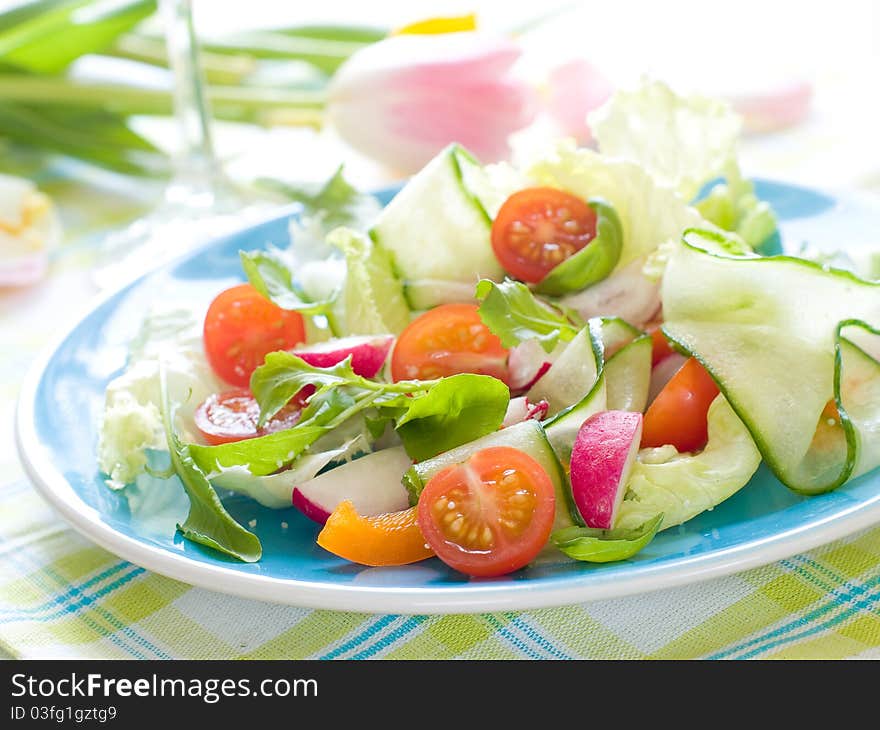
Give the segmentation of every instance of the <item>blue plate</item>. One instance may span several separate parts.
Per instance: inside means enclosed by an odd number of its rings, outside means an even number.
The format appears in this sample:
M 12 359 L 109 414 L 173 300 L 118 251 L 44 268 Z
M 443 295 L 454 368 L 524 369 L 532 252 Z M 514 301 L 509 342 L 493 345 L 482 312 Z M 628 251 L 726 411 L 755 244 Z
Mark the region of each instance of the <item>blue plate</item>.
M 96 467 L 97 426 L 106 384 L 124 368 L 127 342 L 135 332 L 149 303 L 159 297 L 172 300 L 184 290 L 208 300 L 220 290 L 242 280 L 238 250 L 289 244 L 288 219 L 296 211 L 288 210 L 276 217 L 216 241 L 140 279 L 100 302 L 36 362 L 22 389 L 17 416 L 17 440 L 22 461 L 39 490 L 77 530 L 123 558 L 171 577 L 203 587 L 259 599 L 313 607 L 395 613 L 475 612 L 563 605 L 683 584 L 760 565 L 841 537 L 880 521 L 880 475 L 871 473 L 829 494 L 806 499 L 788 491 L 763 466 L 744 489 L 712 511 L 658 535 L 644 551 L 626 562 L 596 565 L 568 561 L 556 554 L 512 575 L 496 579 L 468 579 L 434 559 L 403 568 L 364 568 L 336 558 L 315 545 L 317 527 L 293 508 L 273 511 L 239 495 L 223 495 L 225 506 L 243 524 L 253 524 L 265 551 L 260 563 L 241 564 L 181 538 L 173 526 L 186 514 L 181 490 L 172 483 L 147 521 L 132 515 L 126 498 L 106 487 Z M 864 232 L 880 228 L 880 213 L 853 201 L 790 185 L 759 180 L 757 193 L 773 205 L 781 220 L 780 237 L 773 244 L 794 252 L 804 243 L 832 248 L 865 245 Z

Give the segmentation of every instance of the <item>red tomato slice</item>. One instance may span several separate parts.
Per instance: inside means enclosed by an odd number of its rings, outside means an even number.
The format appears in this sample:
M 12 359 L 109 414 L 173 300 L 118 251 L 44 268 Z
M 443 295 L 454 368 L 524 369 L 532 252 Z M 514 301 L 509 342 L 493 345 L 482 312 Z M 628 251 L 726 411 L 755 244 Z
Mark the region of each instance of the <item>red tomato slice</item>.
M 512 447 L 491 447 L 475 453 L 464 463 L 447 467 L 429 480 L 418 501 L 418 523 L 426 541 L 440 559 L 451 567 L 470 575 L 483 577 L 504 575 L 525 566 L 539 553 L 548 540 L 554 520 L 555 506 L 554 487 L 547 473 L 532 457 Z
M 477 305 L 461 303 L 441 305 L 424 313 L 411 322 L 399 336 L 393 350 L 391 364 L 391 374 L 394 381 L 415 379 L 426 380 L 461 373 L 472 373 L 490 375 L 505 381 L 508 376 L 507 360 L 508 353 L 496 335 L 492 334 L 480 318 Z
M 670 380 L 649 407 L 644 417 L 641 447 L 656 447 L 671 444 L 680 452 L 695 451 L 703 448 L 708 440 L 707 413 L 710 405 L 719 392 L 717 385 L 702 365 L 694 358 L 690 358 Z
M 248 389 L 237 389 L 209 396 L 196 410 L 194 414 L 195 425 L 209 444 L 216 445 L 251 438 L 290 428 L 297 423 L 305 402 L 304 389 L 283 408 L 261 429 L 256 428 L 260 412 L 258 404 Z
M 647 326 L 647 332 L 652 336 L 652 367 L 675 352 L 663 333 L 661 329 L 662 322 L 658 322 Z
M 289 349 L 305 341 L 305 328 L 302 316 L 298 313 L 282 309 L 268 300 L 249 284 L 242 284 L 221 292 L 210 305 L 205 318 L 203 335 L 207 358 L 214 371 L 229 384 L 245 387 L 249 384 L 250 376 L 270 352 Z
M 491 242 L 496 257 L 506 271 L 514 277 L 525 282 L 538 283 L 556 266 L 590 243 L 596 237 L 596 213 L 583 199 L 563 191 L 546 187 L 524 189 L 510 196 L 501 207 L 492 225 Z

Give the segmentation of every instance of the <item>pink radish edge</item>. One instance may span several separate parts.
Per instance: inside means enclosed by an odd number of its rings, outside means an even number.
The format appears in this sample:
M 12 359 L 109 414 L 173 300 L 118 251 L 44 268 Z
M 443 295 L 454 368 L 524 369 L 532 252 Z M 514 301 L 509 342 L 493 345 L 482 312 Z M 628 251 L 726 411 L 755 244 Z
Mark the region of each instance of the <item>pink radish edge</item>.
M 356 374 L 369 378 L 373 377 L 382 369 L 395 338 L 390 335 L 353 336 L 300 347 L 290 351 L 314 367 L 332 367 L 351 355 L 352 368 Z
M 298 488 L 294 488 L 292 495 L 292 502 L 293 506 L 300 510 L 305 516 L 319 524 L 324 525 L 330 516 L 329 512 L 311 502 Z
M 578 432 L 572 452 L 570 476 L 574 501 L 587 526 L 602 529 L 611 528 L 624 495 L 630 471 L 638 453 L 641 437 L 643 416 L 640 412 L 618 411 L 604 411 L 595 414 L 585 421 Z

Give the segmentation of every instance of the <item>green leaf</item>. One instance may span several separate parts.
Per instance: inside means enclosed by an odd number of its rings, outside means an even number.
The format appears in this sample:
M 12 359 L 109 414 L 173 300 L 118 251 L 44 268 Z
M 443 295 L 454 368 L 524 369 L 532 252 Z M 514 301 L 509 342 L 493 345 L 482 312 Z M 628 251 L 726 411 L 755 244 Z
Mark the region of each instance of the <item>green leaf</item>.
M 239 252 L 243 270 L 249 281 L 262 295 L 283 309 L 310 315 L 327 315 L 335 302 L 335 297 L 323 301 L 315 302 L 307 301 L 305 296 L 294 284 L 292 271 L 287 263 L 276 250 Z
M 383 39 L 388 35 L 388 29 L 372 26 L 335 24 L 328 25 L 314 24 L 276 28 L 272 28 L 273 32 L 291 36 L 336 41 L 346 41 L 368 45 Z
M 659 529 L 663 519 L 662 513 L 633 529 L 614 529 L 606 530 L 582 527 L 571 527 L 555 531 L 550 538 L 561 552 L 578 561 L 602 563 L 623 560 L 631 557 L 643 549 L 653 538 Z
M 68 2 L 44 2 L 45 11 L 34 15 L 10 28 L 0 22 L 0 57 L 4 62 L 26 70 L 47 74 L 60 73 L 73 61 L 83 55 L 100 52 L 107 47 L 121 34 L 129 30 L 156 11 L 156 0 L 133 0 L 97 3 L 92 0 L 72 0 Z
M 189 445 L 182 444 L 173 429 L 165 370 L 160 368 L 160 388 L 162 404 L 162 418 L 172 465 L 182 484 L 190 502 L 190 507 L 186 520 L 177 526 L 185 538 L 215 549 L 244 562 L 256 562 L 261 558 L 262 548 L 258 537 L 244 528 L 233 519 L 225 509 L 211 484 L 194 459 Z
M 378 211 L 378 203 L 374 197 L 358 190 L 345 179 L 341 164 L 331 178 L 324 183 L 317 185 L 312 184 L 296 185 L 275 178 L 259 178 L 256 184 L 302 204 L 306 214 L 322 214 L 322 226 L 327 230 L 340 226 L 354 226 L 366 229 L 366 218 L 372 218 Z
M 397 421 L 397 430 L 410 457 L 415 461 L 421 461 L 478 438 L 498 429 L 502 423 L 510 398 L 509 389 L 504 383 L 490 376 L 471 374 L 461 374 L 441 379 L 423 395 L 408 399 L 411 403 L 404 414 Z
M 757 249 L 768 240 L 777 229 L 776 217 L 769 204 L 757 198 L 754 191 L 754 185 L 742 177 L 737 164 L 732 163 L 727 169 L 726 182 L 714 185 L 703 199 L 694 205 L 704 218 L 723 230 L 738 234 L 739 238 L 751 249 Z
M 741 119 L 726 101 L 694 95 L 679 95 L 663 82 L 645 79 L 633 89 L 618 89 L 606 103 L 590 114 L 589 123 L 602 155 L 629 160 L 636 163 L 658 182 L 678 190 L 683 201 L 690 201 L 707 182 L 719 176 L 728 164 L 735 159 L 736 147 L 742 124 Z
M 360 384 L 365 381 L 352 370 L 350 357 L 330 367 L 324 368 L 312 366 L 294 354 L 284 351 L 267 354 L 263 364 L 256 369 L 251 377 L 250 388 L 261 409 L 261 414 L 258 426 L 262 427 L 303 388 L 309 384 L 317 387 L 353 384 Z
M 273 473 L 295 461 L 310 445 L 332 429 L 325 426 L 299 424 L 293 428 L 272 433 L 256 438 L 214 446 L 188 444 L 187 447 L 195 464 L 205 473 L 213 473 L 229 467 L 245 465 L 254 476 L 261 476 Z
M 494 335 L 499 337 L 504 347 L 511 348 L 530 339 L 537 339 L 547 352 L 551 352 L 559 341 L 571 341 L 582 327 L 582 323 L 575 322 L 536 297 L 524 284 L 509 279 L 499 284 L 485 278 L 479 281 L 476 290 L 476 298 L 480 300 L 479 313 L 482 320 Z
M 277 32 L 273 30 L 252 30 L 231 35 L 206 37 L 200 42 L 203 48 L 214 53 L 241 53 L 263 59 L 299 60 L 310 64 L 326 74 L 331 74 L 354 53 L 366 46 L 362 41 L 338 40 Z
M 390 254 L 374 244 L 368 236 L 348 228 L 336 228 L 327 238 L 327 242 L 343 252 L 346 262 L 346 276 L 343 296 L 344 308 L 340 334 L 399 334 L 410 322 L 411 313 L 406 301 L 402 283 L 394 273 Z
M 5 101 L 0 106 L 0 136 L 43 152 L 57 152 L 119 172 L 144 176 L 162 174 L 169 170 L 168 158 L 145 139 L 131 130 L 122 116 L 99 110 L 74 110 L 59 106 L 41 106 L 38 111 L 26 105 Z
M 583 289 L 607 277 L 613 270 L 620 259 L 623 245 L 623 229 L 616 211 L 606 202 L 598 198 L 592 198 L 587 202 L 597 214 L 597 222 L 596 237 L 585 247 L 553 268 L 537 286 L 536 291 L 543 294 L 558 296 Z
M 297 424 L 288 430 L 246 441 L 218 446 L 192 446 L 195 457 L 208 471 L 238 463 L 268 473 L 292 461 L 316 439 L 354 416 L 364 417 L 364 428 L 376 438 L 384 431 L 388 421 L 393 419 L 410 456 L 421 460 L 483 435 L 500 427 L 509 402 L 509 390 L 503 382 L 488 376 L 465 374 L 429 381 L 376 382 L 357 375 L 352 371 L 350 358 L 328 368 L 313 367 L 288 351 L 267 354 L 264 364 L 256 369 L 251 379 L 251 389 L 261 408 L 261 424 L 265 422 L 305 386 L 314 386 L 318 389 L 310 398 Z

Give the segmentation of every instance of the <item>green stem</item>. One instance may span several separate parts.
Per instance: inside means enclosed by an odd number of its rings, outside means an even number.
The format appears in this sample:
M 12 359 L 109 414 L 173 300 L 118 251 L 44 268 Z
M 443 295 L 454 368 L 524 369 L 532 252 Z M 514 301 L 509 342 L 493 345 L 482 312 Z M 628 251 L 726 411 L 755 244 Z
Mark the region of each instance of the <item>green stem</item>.
M 242 54 L 220 54 L 201 51 L 200 58 L 202 70 L 209 83 L 220 85 L 237 85 L 256 70 L 258 63 L 255 58 Z M 112 47 L 104 51 L 104 55 L 136 61 L 164 68 L 168 68 L 168 56 L 165 42 L 161 39 L 149 36 L 133 34 L 125 34 L 119 38 Z
M 327 74 L 331 74 L 354 53 L 368 45 L 364 43 L 323 39 L 289 35 L 267 31 L 250 31 L 226 37 L 202 39 L 201 45 L 206 51 L 217 53 L 244 53 L 256 58 L 267 59 L 300 60 L 311 64 Z
M 23 102 L 33 106 L 46 104 L 85 108 L 99 108 L 122 114 L 167 115 L 172 114 L 172 95 L 164 90 L 145 89 L 119 84 L 84 83 L 64 78 L 6 75 L 0 74 L 0 102 Z M 300 111 L 302 121 L 318 119 L 326 98 L 323 92 L 295 91 L 244 87 L 208 86 L 207 96 L 218 118 L 265 123 L 272 118 L 272 112 Z

